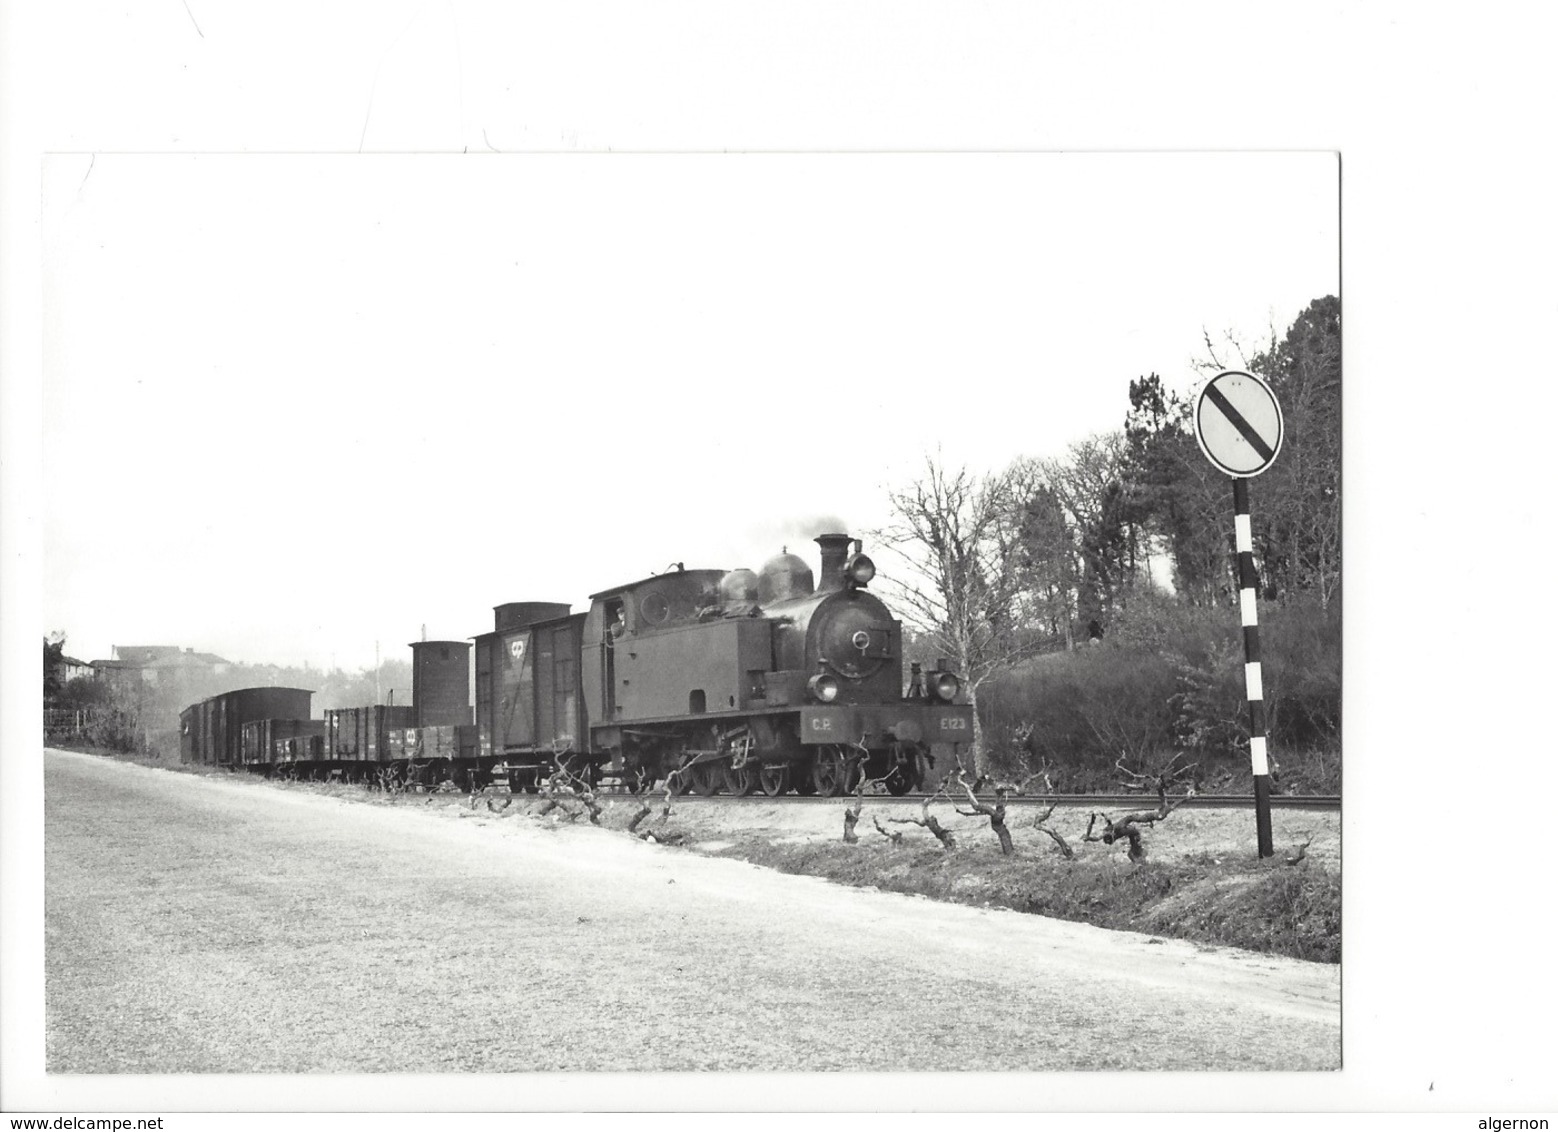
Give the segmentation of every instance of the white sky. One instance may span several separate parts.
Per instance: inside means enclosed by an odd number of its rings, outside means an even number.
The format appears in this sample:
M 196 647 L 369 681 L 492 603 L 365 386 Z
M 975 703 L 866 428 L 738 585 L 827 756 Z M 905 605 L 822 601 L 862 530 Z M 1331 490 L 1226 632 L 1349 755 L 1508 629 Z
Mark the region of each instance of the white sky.
M 249 661 L 368 664 L 377 638 L 391 656 L 421 632 L 461 639 L 490 627 L 490 606 L 509 600 L 568 600 L 682 562 L 754 568 L 786 543 L 812 557 L 819 517 L 839 518 L 856 534 L 884 522 L 887 490 L 914 475 L 927 451 L 984 470 L 1024 455 L 1059 455 L 1070 441 L 1121 424 L 1130 379 L 1155 370 L 1180 389 L 1192 386 L 1203 326 L 1256 340 L 1338 285 L 1338 162 L 1334 154 L 806 155 L 55 156 L 44 167 L 45 620 L 86 660 L 122 643 L 178 643 Z

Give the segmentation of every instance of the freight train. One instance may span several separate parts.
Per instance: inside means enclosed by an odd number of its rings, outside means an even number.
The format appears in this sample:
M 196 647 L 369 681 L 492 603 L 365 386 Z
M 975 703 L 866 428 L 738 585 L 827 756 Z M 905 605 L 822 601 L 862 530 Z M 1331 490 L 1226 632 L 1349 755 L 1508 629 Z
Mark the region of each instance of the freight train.
M 843 533 L 819 535 L 820 573 L 798 556 L 784 551 L 756 571 L 682 568 L 592 594 L 584 613 L 557 602 L 515 602 L 494 607 L 494 628 L 466 642 L 438 641 L 413 643 L 413 703 L 326 711 L 324 721 L 309 720 L 308 691 L 252 688 L 202 701 L 183 712 L 184 760 L 244 766 L 261 772 L 364 779 L 385 773 L 475 787 L 503 781 L 513 790 L 532 790 L 559 766 L 593 785 L 611 777 L 634 789 L 661 784 L 702 794 L 842 794 L 865 776 L 897 795 L 917 788 L 972 740 L 973 718 L 957 673 L 943 660 L 905 676 L 901 624 L 870 588 L 876 568 L 859 543 Z M 475 705 L 471 718 L 468 671 L 474 645 Z

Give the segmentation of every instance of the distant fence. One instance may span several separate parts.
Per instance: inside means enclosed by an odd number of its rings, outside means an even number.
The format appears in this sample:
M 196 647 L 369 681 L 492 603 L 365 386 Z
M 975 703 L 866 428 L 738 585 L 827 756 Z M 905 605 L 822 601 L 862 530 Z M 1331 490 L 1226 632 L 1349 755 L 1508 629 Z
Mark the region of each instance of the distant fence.
M 44 733 L 46 741 L 57 741 L 75 739 L 80 740 L 85 739 L 96 724 L 95 713 L 90 709 L 44 709 Z

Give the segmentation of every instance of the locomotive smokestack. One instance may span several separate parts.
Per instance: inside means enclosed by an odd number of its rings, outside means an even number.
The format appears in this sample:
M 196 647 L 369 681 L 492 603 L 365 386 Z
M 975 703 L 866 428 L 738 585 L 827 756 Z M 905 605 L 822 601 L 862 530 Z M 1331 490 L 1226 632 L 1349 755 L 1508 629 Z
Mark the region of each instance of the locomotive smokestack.
M 851 539 L 847 534 L 832 533 L 817 536 L 815 540 L 821 548 L 821 568 L 818 586 L 818 592 L 829 592 L 845 589 L 845 566 L 848 558 Z

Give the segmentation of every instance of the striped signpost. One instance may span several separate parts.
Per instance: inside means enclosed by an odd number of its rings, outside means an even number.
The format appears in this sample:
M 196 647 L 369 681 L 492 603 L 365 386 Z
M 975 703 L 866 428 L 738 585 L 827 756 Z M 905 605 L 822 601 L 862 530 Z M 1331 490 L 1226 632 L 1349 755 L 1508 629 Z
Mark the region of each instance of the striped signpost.
M 1283 437 L 1283 420 L 1276 397 L 1268 385 L 1258 377 L 1242 371 L 1224 371 L 1209 381 L 1196 399 L 1193 416 L 1197 441 L 1212 465 L 1232 477 L 1241 618 L 1246 654 L 1245 677 L 1249 716 L 1251 764 L 1254 783 L 1259 857 L 1269 857 L 1274 854 L 1270 814 L 1270 776 L 1266 745 L 1257 608 L 1257 579 L 1254 566 L 1248 480 L 1270 467 L 1279 452 Z

